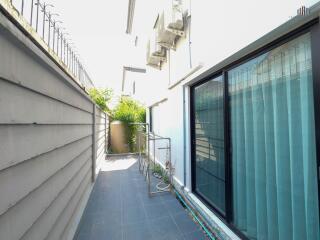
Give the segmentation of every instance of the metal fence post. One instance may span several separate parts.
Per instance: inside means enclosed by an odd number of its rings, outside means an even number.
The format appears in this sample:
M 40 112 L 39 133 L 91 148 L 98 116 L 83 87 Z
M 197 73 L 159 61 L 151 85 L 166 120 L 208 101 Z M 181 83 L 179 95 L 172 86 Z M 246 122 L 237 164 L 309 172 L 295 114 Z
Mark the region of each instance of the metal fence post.
M 96 107 L 94 103 L 93 104 L 92 122 L 92 182 L 96 181 L 95 180 L 96 159 Z
M 39 0 L 37 0 L 37 4 L 36 2 L 37 6 L 37 10 L 35 11 L 37 11 L 36 18 L 36 32 L 38 32 L 38 27 L 39 13 L 39 7 L 40 3 Z
M 42 35 L 42 39 L 45 40 L 45 27 L 46 13 L 46 4 L 44 4 L 43 9 L 43 24 Z
M 31 3 L 31 12 L 30 21 L 30 25 L 33 26 L 33 14 L 34 0 L 32 0 Z
M 23 17 L 24 11 L 24 0 L 22 0 L 21 5 L 21 14 Z
M 59 28 L 57 23 L 62 23 L 62 21 L 56 20 L 55 16 L 59 16 L 59 14 L 53 12 L 48 8 L 54 8 L 53 4 L 48 3 L 43 0 L 29 0 L 31 1 L 22 0 L 13 2 L 12 0 L 3 0 L 8 2 L 8 7 L 20 14 L 17 17 L 25 18 L 31 28 L 35 30 L 39 37 L 41 37 L 43 41 L 42 43 L 47 45 L 44 50 L 51 54 L 56 53 L 57 58 L 57 63 L 62 65 L 73 78 L 79 82 L 82 87 L 88 89 L 95 86 L 87 74 L 86 75 L 85 81 L 81 81 L 81 77 L 85 74 L 85 70 L 81 64 L 77 51 L 75 51 L 76 47 L 73 42 L 68 42 L 72 39 L 67 39 L 65 36 L 70 34 L 62 32 L 63 27 Z M 23 26 L 28 32 L 30 27 Z

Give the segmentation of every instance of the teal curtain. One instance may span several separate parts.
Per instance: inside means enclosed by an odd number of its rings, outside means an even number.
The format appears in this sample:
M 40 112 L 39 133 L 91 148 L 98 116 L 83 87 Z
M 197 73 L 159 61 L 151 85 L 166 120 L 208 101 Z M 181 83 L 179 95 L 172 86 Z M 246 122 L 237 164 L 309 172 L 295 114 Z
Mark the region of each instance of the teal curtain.
M 225 213 L 225 169 L 224 146 L 224 107 L 223 102 L 224 84 L 221 76 L 218 76 L 194 88 L 194 115 L 195 155 L 195 189 L 196 193 L 206 200 L 223 214 Z
M 251 239 L 265 240 L 291 240 L 311 240 L 320 239 L 319 232 L 319 220 L 316 153 L 314 113 L 312 68 L 311 61 L 310 35 L 306 34 L 298 38 L 233 69 L 228 73 L 231 121 L 233 192 L 234 225 Z

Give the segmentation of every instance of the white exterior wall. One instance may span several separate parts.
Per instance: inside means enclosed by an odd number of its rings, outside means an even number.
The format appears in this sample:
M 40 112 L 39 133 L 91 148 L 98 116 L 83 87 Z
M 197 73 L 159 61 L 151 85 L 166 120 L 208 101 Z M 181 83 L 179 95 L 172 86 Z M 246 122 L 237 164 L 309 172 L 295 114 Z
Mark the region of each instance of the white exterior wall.
M 298 0 L 284 1 L 259 1 L 249 0 L 237 1 L 225 0 L 221 1 L 185 0 L 188 13 L 191 5 L 191 36 L 189 30 L 189 26 L 186 27 L 186 36 L 179 39 L 176 51 L 171 50 L 167 52 L 167 62 L 163 64 L 160 71 L 147 66 L 146 81 L 149 82 L 143 86 L 150 97 L 144 102 L 153 107 L 153 129 L 155 133 L 164 137 L 170 137 L 172 142 L 172 159 L 175 169 L 175 179 L 188 193 L 191 189 L 190 124 L 189 113 L 189 85 L 193 79 L 210 68 L 264 35 L 288 20 L 295 15 L 298 8 L 303 5 L 309 6 L 316 1 L 306 1 L 302 2 Z M 237 239 L 235 235 L 216 217 L 208 213 L 230 238 Z M 156 13 L 149 21 L 153 24 L 156 18 Z M 156 155 L 163 159 L 165 157 L 156 151 Z M 191 74 L 195 68 L 200 68 L 195 73 Z M 172 0 L 167 0 L 163 5 L 167 4 Z M 158 6 L 159 13 L 163 6 Z M 210 210 L 203 206 L 205 212 Z M 137 18 L 146 16 L 134 16 Z
M 296 14 L 296 11 L 302 4 L 309 5 L 315 1 L 302 1 L 298 0 L 286 1 L 260 1 L 246 0 L 239 2 L 228 0 L 221 1 L 189 0 L 184 0 L 185 11 L 191 14 L 191 33 L 190 40 L 191 52 L 189 49 L 189 26 L 186 26 L 186 36 L 179 39 L 177 43 L 176 51 L 172 50 L 167 52 L 167 61 L 162 64 L 161 71 L 147 66 L 146 81 L 143 87 L 147 96 L 144 100 L 149 107 L 166 98 L 168 100 L 153 107 L 154 132 L 162 136 L 172 138 L 172 157 L 175 164 L 176 172 L 176 177 L 182 184 L 184 175 L 183 152 L 184 141 L 183 128 L 183 90 L 188 82 L 205 70 L 218 63 L 288 20 Z M 155 11 L 153 17 L 149 18 L 150 24 L 147 26 L 152 26 L 156 19 L 157 13 L 170 6 L 171 0 L 165 0 L 160 4 L 156 4 L 158 11 Z M 180 81 L 199 65 L 203 65 L 203 68 L 185 79 L 176 86 L 172 87 L 175 83 Z M 189 135 L 189 125 L 187 125 L 185 135 Z M 187 182 L 189 182 L 190 177 L 187 170 Z M 135 16 L 136 21 L 141 17 L 146 18 L 143 16 Z M 152 29 L 146 29 L 146 33 L 154 30 Z M 188 141 L 186 141 L 186 148 L 188 149 Z M 186 98 L 186 104 L 188 105 L 188 98 Z M 186 158 L 189 154 L 187 150 Z

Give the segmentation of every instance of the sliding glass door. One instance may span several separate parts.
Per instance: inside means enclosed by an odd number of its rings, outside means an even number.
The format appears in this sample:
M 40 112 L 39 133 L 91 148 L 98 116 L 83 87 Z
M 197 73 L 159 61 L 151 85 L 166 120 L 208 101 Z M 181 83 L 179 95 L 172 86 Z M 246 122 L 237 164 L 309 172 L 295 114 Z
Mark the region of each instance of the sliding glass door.
M 251 239 L 292 239 L 297 240 L 306 239 L 310 240 L 319 239 L 319 221 L 315 132 L 313 85 L 310 42 L 310 35 L 306 34 L 296 39 L 235 68 L 228 72 L 231 119 L 233 199 L 234 225 Z
M 192 182 L 193 190 L 203 202 L 221 215 L 230 226 L 237 229 L 239 236 L 257 240 L 311 240 L 320 239 L 318 185 L 318 175 L 317 171 L 315 111 L 311 49 L 311 34 L 307 33 L 234 67 L 219 70 L 225 74 L 195 85 L 191 88 L 192 164 Z M 229 95 L 224 97 L 224 92 Z
M 193 88 L 194 117 L 193 121 L 194 131 L 193 133 L 194 137 L 194 191 L 203 199 L 222 213 L 225 214 L 225 188 L 224 145 L 224 138 L 223 95 L 224 91 L 222 77 L 219 76 Z

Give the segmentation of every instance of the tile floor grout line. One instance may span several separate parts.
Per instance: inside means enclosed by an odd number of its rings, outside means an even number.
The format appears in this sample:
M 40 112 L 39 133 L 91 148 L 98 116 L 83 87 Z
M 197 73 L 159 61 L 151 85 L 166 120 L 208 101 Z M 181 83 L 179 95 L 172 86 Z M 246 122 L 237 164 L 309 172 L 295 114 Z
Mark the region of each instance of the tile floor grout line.
M 176 226 L 180 233 L 183 238 L 184 239 L 185 239 L 184 234 L 178 225 L 174 218 L 172 213 L 171 212 L 170 210 L 169 213 L 169 214 L 171 218 Z
M 91 195 L 87 204 L 89 204 L 91 199 L 99 197 L 100 205 L 95 205 L 93 210 L 99 215 L 99 206 L 109 202 L 110 201 L 104 202 L 104 198 L 108 197 L 116 197 L 115 201 L 121 204 L 110 205 L 105 213 L 101 213 L 102 215 L 114 210 L 119 214 L 120 212 L 120 229 L 115 232 L 120 230 L 120 234 L 117 232 L 117 239 L 126 240 L 135 238 L 130 233 L 130 224 L 134 228 L 146 224 L 146 229 L 142 229 L 142 231 L 137 234 L 145 234 L 150 235 L 150 240 L 158 239 L 162 237 L 162 233 L 166 233 L 165 229 L 159 228 L 157 224 L 161 224 L 161 222 L 171 219 L 170 225 L 170 229 L 174 229 L 176 239 L 185 240 L 188 238 L 188 234 L 194 234 L 199 230 L 195 230 L 185 234 L 183 230 L 183 226 L 179 227 L 179 219 L 183 220 L 183 214 L 187 214 L 184 208 L 178 211 L 176 204 L 180 205 L 179 200 L 175 198 L 173 194 L 169 196 L 163 194 L 151 197 L 150 200 L 147 192 L 143 175 L 139 174 L 138 169 L 132 168 L 119 171 L 106 171 L 107 179 L 103 178 L 96 182 L 95 188 L 93 192 L 99 194 Z M 133 211 L 134 214 L 128 213 L 131 221 L 125 222 L 126 216 L 125 210 L 133 208 L 138 205 L 142 207 L 137 211 Z M 125 195 L 131 196 L 130 194 L 138 195 L 136 197 L 130 206 L 131 199 L 126 199 Z M 124 194 L 131 188 L 133 193 Z M 140 222 L 141 214 L 145 214 L 144 218 Z M 181 214 L 180 218 L 175 219 L 175 216 L 179 216 Z M 191 218 L 188 214 L 184 217 Z M 107 221 L 103 221 L 103 225 L 107 223 Z M 89 209 L 86 215 L 90 214 Z M 90 229 L 90 234 L 94 229 Z M 158 235 L 157 230 L 161 230 Z M 105 191 L 99 191 L 100 188 Z M 114 187 L 118 186 L 119 192 L 116 187 Z M 112 200 L 110 204 L 114 203 Z M 197 225 L 194 221 L 193 224 Z M 129 230 L 128 234 L 125 233 Z M 127 207 L 127 201 L 129 204 Z M 160 208 L 155 210 L 154 208 Z M 141 240 L 146 238 L 140 238 Z M 99 233 L 96 234 L 98 237 Z M 107 235 L 111 233 L 106 233 Z

